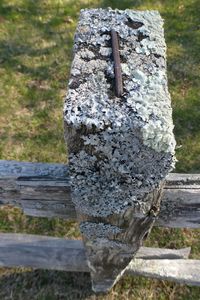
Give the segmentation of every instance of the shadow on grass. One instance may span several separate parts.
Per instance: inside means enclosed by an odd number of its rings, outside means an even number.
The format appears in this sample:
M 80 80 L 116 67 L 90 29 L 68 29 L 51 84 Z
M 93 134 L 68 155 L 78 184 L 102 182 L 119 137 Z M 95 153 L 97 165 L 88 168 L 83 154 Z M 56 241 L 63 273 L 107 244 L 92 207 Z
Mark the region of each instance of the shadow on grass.
M 73 43 L 73 33 L 77 16 L 77 9 L 75 5 L 75 1 L 70 1 L 65 9 L 57 5 L 49 7 L 45 7 L 45 4 L 40 1 L 25 1 L 23 5 L 8 5 L 3 1 L 0 5 L 0 14 L 4 21 L 6 20 L 10 22 L 9 34 L 7 34 L 7 38 L 3 38 L 0 44 L 0 58 L 1 66 L 8 70 L 9 69 L 13 72 L 19 72 L 28 75 L 33 79 L 42 80 L 46 79 L 50 80 L 55 79 L 56 73 L 59 73 L 59 64 L 69 63 L 72 55 L 71 51 Z M 29 66 L 23 62 L 23 57 L 28 55 L 30 63 L 33 57 L 41 58 L 41 64 L 29 64 Z M 43 48 L 40 48 L 40 41 L 42 39 L 54 45 L 52 46 Z M 47 56 L 54 56 L 54 60 L 52 57 L 47 63 L 42 62 L 42 57 Z M 14 26 L 19 27 L 19 30 L 15 30 Z M 62 55 L 58 52 L 62 50 Z
M 175 86 L 190 82 L 189 83 L 190 87 L 198 87 L 200 78 L 199 68 L 200 54 L 199 50 L 200 48 L 200 27 L 199 23 L 200 9 L 200 0 L 192 1 L 182 1 L 164 0 L 162 4 L 160 13 L 165 20 L 165 30 L 166 42 L 169 48 L 174 46 L 172 44 L 181 45 L 182 49 L 181 53 L 177 52 L 172 56 L 169 57 L 168 62 L 169 84 L 171 89 Z M 187 98 L 187 103 L 182 110 L 178 104 L 174 111 L 174 116 L 176 128 L 175 131 L 178 137 L 183 138 L 185 134 L 189 131 L 192 133 L 199 131 L 199 113 L 197 112 L 197 108 L 193 101 Z M 113 8 L 123 9 L 127 8 L 136 9 L 140 9 L 140 6 L 144 7 L 149 4 L 149 1 L 142 1 L 138 0 L 134 1 L 128 0 L 123 1 L 117 0 L 104 0 L 100 2 L 102 7 L 107 7 L 109 6 Z M 156 10 L 156 6 L 159 1 L 151 1 L 152 8 Z M 198 96 L 197 94 L 193 96 L 198 100 Z M 173 99 L 175 103 L 178 99 Z M 188 123 L 193 124 L 188 126 Z M 186 130 L 183 129 L 185 125 Z
M 137 9 L 137 7 L 143 3 L 145 4 L 145 1 L 138 0 L 132 1 L 134 0 L 122 0 L 124 1 L 118 0 L 103 0 L 100 2 L 100 6 L 103 8 L 111 7 L 113 9 L 123 9 L 121 10 L 128 9 Z
M 55 144 L 64 145 L 62 128 L 62 124 L 59 120 L 54 125 L 55 116 L 57 121 L 59 112 L 62 120 L 62 103 L 64 96 L 64 90 L 66 90 L 67 81 L 72 55 L 73 35 L 75 28 L 80 5 L 73 1 L 69 1 L 66 6 L 58 5 L 62 2 L 38 1 L 15 1 L 13 5 L 4 0 L 0 2 L 0 63 L 3 74 L 2 79 L 3 85 L 7 88 L 9 92 L 3 91 L 4 98 L 0 99 L 0 106 L 2 103 L 1 116 L 7 117 L 12 107 L 7 100 L 12 93 L 14 97 L 10 99 L 18 112 L 17 118 L 16 114 L 10 123 L 1 124 L 6 134 L 2 137 L 4 145 L 0 145 L 0 156 L 6 157 L 7 153 L 6 146 L 9 142 L 13 144 L 15 150 L 18 142 L 19 151 L 16 159 L 31 160 L 34 156 L 38 156 L 40 146 L 49 150 L 48 160 L 50 160 L 51 152 L 54 147 L 55 154 L 51 156 L 56 159 Z M 46 155 L 46 151 L 43 151 L 35 160 L 44 160 Z M 65 154 L 64 146 L 60 146 L 59 152 L 61 148 Z M 13 151 L 9 154 L 13 159 Z M 23 113 L 27 111 L 27 116 Z M 34 154 L 30 156 L 29 152 Z
M 198 107 L 200 106 L 200 93 L 199 89 L 200 75 L 199 68 L 200 70 L 200 51 L 200 28 L 199 24 L 200 6 L 200 2 L 197 0 L 190 2 L 185 2 L 185 6 L 177 5 L 177 9 L 163 11 L 162 15 L 166 21 L 165 23 L 166 41 L 169 48 L 174 46 L 181 49 L 181 52 L 176 51 L 173 55 L 169 55 L 168 64 L 169 87 L 172 93 L 173 107 L 173 117 L 175 126 L 175 130 L 174 130 L 178 145 L 182 144 L 182 149 L 176 151 L 179 161 L 176 166 L 176 171 L 187 172 L 199 172 L 200 168 L 200 161 L 198 156 L 196 156 L 198 151 L 198 142 L 200 130 L 200 112 Z M 170 5 L 174 6 L 172 1 L 168 1 Z M 196 145 L 193 150 L 191 144 Z
M 38 1 L 26 1 L 21 5 L 9 5 L 3 0 L 0 5 L 0 14 L 4 21 L 8 20 L 14 27 L 15 23 L 17 28 L 19 24 L 19 31 L 11 29 L 5 40 L 5 38 L 0 41 L 0 62 L 2 67 L 13 72 L 19 72 L 28 76 L 32 79 L 43 80 L 55 80 L 56 76 L 59 72 L 59 65 L 67 64 L 65 73 L 66 73 L 72 59 L 73 34 L 75 30 L 77 19 L 79 15 L 80 9 L 88 7 L 87 3 L 84 4 L 80 1 L 71 0 L 64 6 L 57 4 L 53 5 L 49 5 L 37 0 Z M 42 63 L 38 66 L 33 64 L 29 66 L 23 62 L 23 57 L 28 56 L 31 63 L 32 58 L 46 56 L 50 57 L 54 55 L 54 59 L 50 59 L 47 63 Z M 40 43 L 40 38 L 50 42 L 55 45 L 50 47 L 40 48 L 36 44 Z M 23 40 L 21 37 L 24 35 Z
M 21 6 L 7 5 L 5 1 L 1 2 L 0 8 L 0 12 L 3 18 L 16 22 L 21 19 L 23 24 L 27 24 L 27 30 L 31 28 L 37 31 L 36 38 L 39 43 L 40 38 L 53 42 L 53 46 L 44 48 L 44 49 L 36 47 L 34 42 L 26 41 L 20 39 L 20 30 L 16 32 L 5 40 L 0 42 L 0 54 L 1 66 L 14 72 L 18 72 L 28 75 L 31 80 L 43 80 L 63 82 L 62 87 L 65 88 L 67 70 L 69 67 L 72 57 L 73 34 L 80 9 L 87 7 L 87 3 L 83 5 L 80 1 L 70 0 L 65 7 L 57 5 L 46 6 L 40 0 L 35 1 L 27 1 Z M 183 10 L 178 2 L 169 0 L 163 2 L 163 8 L 161 13 L 165 20 L 165 30 L 167 43 L 170 49 L 171 43 L 181 44 L 183 50 L 182 53 L 177 53 L 168 59 L 169 83 L 171 89 L 186 82 L 195 87 L 199 81 L 199 74 L 197 66 L 199 62 L 200 56 L 199 52 L 200 46 L 199 24 L 200 6 L 199 0 L 193 1 L 192 3 L 182 2 L 186 3 Z M 196 111 L 196 106 L 193 110 L 193 105 L 189 100 L 182 110 L 178 105 L 174 107 L 175 132 L 178 138 L 183 138 L 188 131 L 192 134 L 199 129 L 199 115 Z M 98 6 L 105 7 L 109 7 L 121 9 L 130 8 L 138 9 L 142 5 L 148 5 L 149 1 L 131 0 L 119 1 L 121 0 L 103 0 L 98 3 Z M 41 58 L 41 63 L 33 65 L 23 63 L 23 56 L 28 56 L 30 61 L 36 57 Z M 42 62 L 42 56 L 48 56 L 50 59 L 46 62 Z M 27 100 L 32 93 L 31 89 L 26 96 Z M 152 1 L 152 7 L 156 6 L 156 1 Z M 187 126 L 188 123 L 192 123 L 192 126 Z M 43 16 L 45 20 L 38 18 Z M 67 64 L 64 69 L 63 64 Z M 175 103 L 177 99 L 173 99 Z M 65 25 L 62 29 L 63 24 Z
M 90 279 L 90 275 L 87 273 L 70 273 L 59 271 L 40 270 L 28 271 L 24 271 L 24 272 L 20 270 L 20 272 L 16 272 L 9 275 L 5 275 L 1 277 L 0 284 L 0 299 L 11 299 L 16 300 L 21 299 L 42 300 L 49 300 L 64 299 L 68 300 L 85 299 L 93 294 L 91 288 Z
M 194 149 L 189 149 L 189 140 L 193 142 L 197 146 L 198 137 L 200 132 L 200 108 L 200 93 L 199 89 L 200 75 L 200 50 L 200 27 L 199 23 L 200 9 L 200 0 L 190 1 L 175 1 L 171 0 L 157 1 L 152 0 L 150 9 L 158 9 L 165 21 L 165 36 L 169 54 L 168 57 L 168 66 L 169 88 L 172 94 L 173 106 L 173 116 L 175 127 L 175 134 L 178 144 L 182 144 L 184 150 L 177 150 L 177 154 L 180 160 L 177 164 L 177 171 L 187 172 L 186 171 L 198 172 L 200 170 L 199 157 L 194 158 L 198 151 Z M 127 8 L 136 9 L 145 9 L 145 5 L 149 10 L 149 1 L 128 1 L 102 0 L 101 3 L 102 7 L 109 6 L 113 8 L 123 9 Z M 187 160 L 188 166 L 184 161 L 184 155 L 187 155 L 187 150 L 194 153 L 193 158 Z

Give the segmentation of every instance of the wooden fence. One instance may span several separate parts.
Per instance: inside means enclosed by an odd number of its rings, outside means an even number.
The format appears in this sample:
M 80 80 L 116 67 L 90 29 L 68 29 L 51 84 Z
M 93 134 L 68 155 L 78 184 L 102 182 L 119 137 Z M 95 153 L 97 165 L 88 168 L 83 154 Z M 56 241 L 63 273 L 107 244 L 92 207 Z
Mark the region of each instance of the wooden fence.
M 26 215 L 37 217 L 60 218 L 79 221 L 83 242 L 50 237 L 16 234 L 0 234 L 0 265 L 4 267 L 23 266 L 27 267 L 84 272 L 90 272 L 92 280 L 92 287 L 95 292 L 107 292 L 124 274 L 139 275 L 170 280 L 193 285 L 200 285 L 200 260 L 189 259 L 190 248 L 175 250 L 140 247 L 153 226 L 177 228 L 200 228 L 200 174 L 170 174 L 166 176 L 173 166 L 175 149 L 171 103 L 167 87 L 166 64 L 166 48 L 163 32 L 163 20 L 156 11 L 151 12 L 92 9 L 81 11 L 79 22 L 75 36 L 74 53 L 68 91 L 64 108 L 64 133 L 69 155 L 73 203 L 71 197 L 70 179 L 67 165 L 40 163 L 30 163 L 11 161 L 0 161 L 0 204 L 20 207 Z
M 70 183 L 67 165 L 59 164 L 21 162 L 0 160 L 0 204 L 16 206 L 21 208 L 25 214 L 31 216 L 52 218 L 56 217 L 71 220 L 76 220 L 76 214 L 75 209 L 70 197 Z M 69 240 L 52 237 L 23 234 L 8 234 L 0 233 L 0 265 L 3 267 L 14 267 L 19 266 L 45 269 L 64 270 L 70 272 L 89 272 L 86 260 L 85 251 L 82 241 L 76 240 Z M 154 226 L 178 228 L 200 228 L 200 175 L 196 174 L 172 174 L 168 175 L 162 198 L 160 214 Z M 141 247 L 136 256 L 131 262 L 128 267 L 125 274 L 140 275 L 155 278 L 171 280 L 181 283 L 186 283 L 192 285 L 200 285 L 200 260 L 188 259 L 190 252 L 190 248 L 177 250 Z

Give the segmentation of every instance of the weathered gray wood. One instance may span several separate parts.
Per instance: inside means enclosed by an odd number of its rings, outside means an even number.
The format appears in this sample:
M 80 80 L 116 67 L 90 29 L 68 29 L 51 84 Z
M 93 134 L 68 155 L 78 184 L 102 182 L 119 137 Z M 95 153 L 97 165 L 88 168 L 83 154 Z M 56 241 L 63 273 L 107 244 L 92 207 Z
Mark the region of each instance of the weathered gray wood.
M 4 233 L 0 233 L 0 265 L 3 266 L 20 266 L 19 265 L 28 267 L 53 269 L 79 272 L 84 272 L 89 270 L 86 262 L 85 249 L 81 240 L 68 240 L 68 239 L 52 237 L 36 235 Z M 146 259 L 187 259 L 190 253 L 191 248 L 185 248 L 177 250 L 175 249 L 165 249 L 157 248 L 141 247 L 137 253 L 135 258 Z
M 36 268 L 43 269 L 63 270 L 70 271 L 76 271 L 85 272 L 87 266 L 86 262 L 84 249 L 81 241 L 75 240 L 67 240 L 63 239 L 44 236 L 35 235 L 17 234 L 0 234 L 0 266 L 5 267 L 12 267 L 19 266 Z
M 12 234 L 0 233 L 0 266 L 8 267 L 19 266 L 38 268 L 70 271 L 79 272 L 85 272 L 89 270 L 86 261 L 85 250 L 81 240 L 68 240 L 61 238 L 23 234 Z M 190 253 L 190 248 L 185 248 L 177 250 L 155 248 L 141 247 L 137 253 L 136 258 L 149 259 L 187 259 Z
M 0 204 L 3 205 L 10 204 L 16 206 L 21 207 L 25 214 L 40 217 L 53 217 L 70 218 L 74 219 L 76 216 L 74 205 L 71 201 L 68 168 L 66 165 L 62 164 L 38 163 L 23 162 L 0 160 Z
M 0 233 L 0 267 L 16 267 L 20 266 L 41 269 L 61 270 L 71 272 L 89 272 L 89 270 L 86 259 L 85 250 L 82 241 L 78 240 L 68 240 L 60 238 L 34 235 L 18 234 L 8 234 Z M 135 259 L 131 261 L 125 274 L 139 275 L 162 279 L 171 280 L 184 283 L 199 285 L 200 281 L 199 272 L 200 262 L 196 260 L 187 260 L 190 252 L 190 248 L 176 250 L 141 247 L 137 253 Z
M 64 108 L 65 137 L 69 156 L 69 165 L 72 185 L 72 200 L 75 205 L 82 235 L 87 251 L 87 255 L 92 278 L 94 291 L 108 291 L 122 275 L 129 262 L 135 254 L 152 227 L 160 208 L 161 193 L 166 176 L 174 165 L 174 158 L 175 142 L 173 132 L 172 111 L 170 98 L 168 93 L 165 58 L 166 54 L 166 48 L 163 32 L 163 22 L 158 12 L 146 12 L 127 10 L 123 11 L 107 9 L 94 9 L 90 10 L 82 10 L 75 36 L 74 57 L 72 64 L 69 86 Z M 111 47 L 111 32 L 116 32 L 119 42 L 120 54 L 123 59 L 122 67 L 123 87 L 123 95 L 115 96 L 113 82 L 113 59 L 110 54 L 115 58 L 114 51 Z
M 159 215 L 159 219 L 157 220 L 156 225 L 165 227 L 184 228 L 200 228 L 200 174 L 180 174 L 172 173 L 167 176 L 167 179 L 162 199 L 161 206 L 161 210 Z
M 0 160 L 0 205 L 10 204 L 22 208 L 25 214 L 38 217 L 57 217 L 72 220 L 76 220 L 76 214 L 74 206 L 71 200 L 70 191 L 70 184 L 68 172 L 68 166 L 63 164 L 37 163 L 21 162 Z M 162 197 L 161 210 L 155 225 L 164 227 L 185 228 L 200 228 L 200 174 L 180 174 L 172 173 L 168 175 L 167 180 Z M 61 183 L 64 190 L 60 190 Z
M 191 247 L 189 247 L 181 249 L 175 250 L 177 249 L 172 249 L 156 248 L 144 247 L 140 247 L 138 251 L 135 256 L 135 258 L 139 259 L 139 258 L 147 260 L 158 259 L 187 259 L 189 256 L 191 249 Z
M 138 275 L 142 276 L 155 278 L 163 280 L 167 280 L 189 285 L 200 286 L 200 260 L 191 260 L 193 259 L 185 260 L 186 259 L 172 260 L 165 259 L 161 260 L 150 260 L 136 259 L 130 262 L 128 267 L 127 274 L 132 275 Z

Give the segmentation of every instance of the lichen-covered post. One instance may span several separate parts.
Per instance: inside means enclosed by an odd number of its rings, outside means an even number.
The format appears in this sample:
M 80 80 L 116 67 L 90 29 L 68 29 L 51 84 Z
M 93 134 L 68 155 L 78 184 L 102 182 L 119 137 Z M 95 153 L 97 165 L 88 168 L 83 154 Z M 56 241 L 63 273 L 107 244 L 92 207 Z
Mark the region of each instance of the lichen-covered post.
M 68 92 L 64 109 L 65 137 L 68 148 L 73 200 L 75 204 L 81 230 L 87 253 L 88 263 L 91 273 L 94 292 L 108 291 L 122 275 L 130 261 L 149 232 L 159 211 L 161 191 L 167 174 L 173 168 L 175 143 L 173 132 L 172 112 L 170 98 L 168 91 L 166 71 L 166 48 L 163 31 L 163 22 L 158 12 L 154 11 L 113 10 L 93 9 L 81 11 L 79 23 L 75 36 L 74 55 Z M 115 76 L 112 52 L 111 33 L 112 29 L 117 32 L 119 44 L 123 86 L 123 91 L 121 97 L 116 97 L 115 88 Z

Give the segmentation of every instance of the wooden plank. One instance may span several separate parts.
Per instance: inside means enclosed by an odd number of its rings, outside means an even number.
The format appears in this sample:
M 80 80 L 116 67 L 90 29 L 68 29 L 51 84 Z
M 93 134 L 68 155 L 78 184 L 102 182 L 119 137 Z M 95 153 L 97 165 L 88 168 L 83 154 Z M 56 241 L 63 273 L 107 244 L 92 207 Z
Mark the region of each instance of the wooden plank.
M 14 267 L 19 266 L 36 268 L 43 269 L 47 269 L 71 271 L 76 271 L 85 272 L 87 269 L 87 264 L 85 256 L 84 248 L 82 242 L 77 240 L 67 240 L 63 239 L 44 236 L 33 235 L 19 234 L 0 234 L 0 266 L 5 267 Z
M 184 174 L 170 173 L 167 177 L 161 205 L 161 210 L 156 225 L 164 227 L 181 228 L 200 228 L 200 174 Z
M 147 260 L 158 259 L 187 259 L 189 256 L 191 249 L 190 247 L 185 248 L 176 250 L 177 249 L 170 249 L 158 248 L 144 247 L 140 247 L 137 253 L 136 254 L 135 258 L 139 258 Z
M 129 265 L 127 272 L 127 274 L 132 275 L 138 275 L 148 277 L 156 278 L 156 279 L 173 281 L 179 283 L 197 286 L 200 286 L 200 260 L 191 260 L 193 259 L 185 260 L 186 259 L 172 260 L 167 259 L 159 260 L 150 260 L 134 259 Z
M 0 236 L 0 265 L 5 267 L 18 266 L 24 266 L 28 267 L 72 271 L 82 272 L 89 271 L 86 260 L 85 251 L 83 244 L 81 240 L 67 240 L 62 238 L 34 235 L 23 234 L 1 233 Z M 157 248 L 141 247 L 136 256 L 136 258 L 147 259 L 187 259 L 190 253 L 191 248 L 185 248 L 177 250 L 173 249 L 163 249 Z
M 60 238 L 34 235 L 18 234 L 12 234 L 0 233 L 0 267 L 16 267 L 20 266 L 41 269 L 49 269 L 66 271 L 71 272 L 89 272 L 85 252 L 82 241 L 78 240 L 68 240 Z M 136 255 L 136 257 L 129 265 L 126 274 L 146 276 L 156 278 L 176 281 L 178 282 L 199 285 L 200 281 L 199 273 L 200 263 L 198 260 L 187 260 L 190 252 L 190 248 L 181 249 L 177 250 L 141 247 Z
M 180 228 L 200 228 L 200 188 L 193 187 L 189 186 L 189 189 L 176 186 L 174 189 L 168 189 L 167 186 L 164 191 L 162 200 L 161 205 L 161 210 L 158 218 L 155 225 L 163 227 Z
M 76 220 L 76 213 L 70 195 L 70 184 L 68 172 L 68 166 L 63 164 L 37 163 L 21 162 L 0 160 L 0 205 L 10 204 L 22 208 L 25 214 L 38 217 L 47 217 L 51 218 L 56 217 L 72 220 Z M 155 225 L 165 227 L 184 228 L 182 227 L 193 228 L 200 228 L 200 174 L 180 174 L 172 173 L 168 175 L 162 198 L 160 213 Z
M 73 203 L 71 201 L 68 167 L 63 164 L 37 163 L 11 161 L 1 160 L 0 163 L 0 204 L 3 205 L 10 204 L 22 208 L 25 214 L 40 217 L 59 217 L 67 219 L 75 219 L 76 215 Z
M 17 266 L 21 265 L 22 266 L 37 268 L 45 268 L 49 269 L 84 272 L 89 270 L 87 265 L 84 246 L 81 240 L 70 240 L 62 238 L 24 234 L 0 233 L 0 265 L 6 267 Z M 191 248 L 185 248 L 177 250 L 175 249 L 163 249 L 157 248 L 141 247 L 136 256 L 137 258 L 146 259 L 187 259 L 190 253 Z

